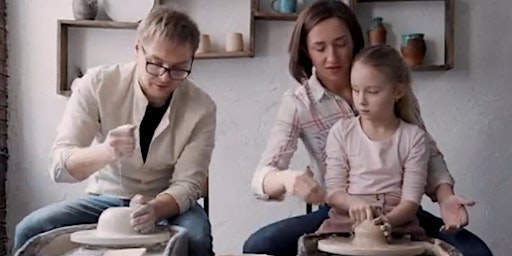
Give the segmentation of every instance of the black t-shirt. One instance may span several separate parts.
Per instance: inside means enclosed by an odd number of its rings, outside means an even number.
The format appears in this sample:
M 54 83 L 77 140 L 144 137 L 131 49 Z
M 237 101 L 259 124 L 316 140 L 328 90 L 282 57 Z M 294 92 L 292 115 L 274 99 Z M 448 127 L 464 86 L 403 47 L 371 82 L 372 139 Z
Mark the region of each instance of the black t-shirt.
M 140 125 L 140 145 L 142 157 L 145 163 L 147 156 L 150 144 L 152 140 L 155 131 L 167 109 L 170 103 L 171 97 L 167 100 L 163 106 L 159 107 L 153 107 L 148 104 L 144 116 Z

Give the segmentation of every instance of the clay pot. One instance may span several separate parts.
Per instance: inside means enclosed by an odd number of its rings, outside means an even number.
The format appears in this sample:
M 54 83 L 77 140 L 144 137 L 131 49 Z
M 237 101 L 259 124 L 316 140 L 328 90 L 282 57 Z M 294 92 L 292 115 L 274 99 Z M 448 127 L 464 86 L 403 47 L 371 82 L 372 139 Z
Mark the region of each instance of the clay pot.
M 80 20 L 94 20 L 96 17 L 98 10 L 98 1 L 96 0 L 73 0 L 72 5 L 73 14 L 75 19 Z
M 211 43 L 210 36 L 207 34 L 201 34 L 200 37 L 200 41 L 196 53 L 207 53 L 211 52 Z
M 427 51 L 426 45 L 424 39 L 424 34 L 418 33 L 414 33 L 412 34 L 403 34 L 402 37 L 401 52 L 405 60 L 409 66 L 415 66 L 422 65 Z
M 368 38 L 370 45 L 375 45 L 386 44 L 386 39 L 387 31 L 382 22 L 384 18 L 378 17 L 377 17 L 372 20 L 368 32 Z

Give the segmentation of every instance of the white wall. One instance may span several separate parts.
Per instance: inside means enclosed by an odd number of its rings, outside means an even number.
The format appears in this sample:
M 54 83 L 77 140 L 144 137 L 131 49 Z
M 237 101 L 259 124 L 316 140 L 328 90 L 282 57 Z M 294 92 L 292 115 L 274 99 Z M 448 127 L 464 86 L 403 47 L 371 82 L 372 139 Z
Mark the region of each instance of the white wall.
M 510 31 L 512 2 L 508 0 L 458 0 L 456 7 L 456 69 L 446 72 L 415 73 L 415 90 L 420 100 L 424 118 L 430 131 L 437 140 L 457 181 L 457 192 L 477 201 L 477 205 L 470 209 L 470 229 L 487 242 L 496 255 L 506 255 L 512 248 L 507 239 L 512 236 L 512 224 L 508 223 L 512 212 L 510 202 L 512 181 L 509 175 L 512 156 L 512 137 L 508 135 L 512 129 L 512 103 L 509 99 L 511 94 L 512 35 Z M 252 197 L 249 187 L 252 172 L 264 147 L 280 97 L 292 81 L 287 74 L 287 46 L 293 22 L 258 21 L 256 27 L 256 57 L 244 59 L 199 60 L 194 64 L 193 79 L 212 95 L 218 105 L 218 122 L 217 145 L 211 167 L 210 192 L 214 245 L 217 252 L 239 252 L 245 238 L 258 227 L 276 220 L 304 212 L 304 207 L 297 199 L 290 199 L 284 204 L 258 202 Z M 83 185 L 52 185 L 46 170 L 47 154 L 55 134 L 55 127 L 60 118 L 67 99 L 56 94 L 56 19 L 72 18 L 69 0 L 54 0 L 51 4 L 46 1 L 17 0 L 8 2 L 8 38 L 10 74 L 9 87 L 10 120 L 9 125 L 9 145 L 10 155 L 8 181 L 8 232 L 11 239 L 15 224 L 25 215 L 37 208 L 61 200 L 81 195 Z M 98 56 L 130 59 L 132 34 L 128 32 L 109 32 L 103 31 L 87 37 L 98 41 L 98 33 L 113 40 L 102 39 L 95 50 Z M 210 1 L 196 0 L 202 3 L 194 6 L 231 16 L 239 12 L 228 0 Z M 302 151 L 296 155 L 294 166 L 301 169 L 307 161 L 306 154 Z M 229 28 L 229 24 L 247 22 L 235 19 L 219 27 L 219 30 Z M 120 45 L 125 54 L 113 54 L 111 49 Z M 427 207 L 437 213 L 436 207 L 426 202 Z M 84 47 L 89 52 L 92 44 L 87 42 Z M 206 19 L 214 23 L 216 18 Z M 224 30 L 214 33 L 224 34 Z M 86 65 L 98 60 L 90 60 Z

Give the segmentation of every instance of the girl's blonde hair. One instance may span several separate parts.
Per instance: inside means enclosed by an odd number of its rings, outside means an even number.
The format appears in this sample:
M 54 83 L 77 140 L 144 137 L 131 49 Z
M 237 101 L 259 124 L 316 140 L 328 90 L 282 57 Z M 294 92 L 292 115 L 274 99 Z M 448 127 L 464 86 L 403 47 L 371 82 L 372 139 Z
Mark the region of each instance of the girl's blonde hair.
M 404 94 L 395 104 L 395 115 L 408 123 L 418 124 L 422 123 L 415 114 L 414 108 L 419 110 L 416 98 L 412 90 L 411 83 L 411 73 L 408 65 L 397 50 L 388 45 L 379 45 L 363 48 L 355 57 L 353 63 L 359 62 L 373 68 L 383 75 L 390 83 L 396 86 L 403 86 Z
M 186 14 L 166 6 L 157 6 L 149 13 L 147 17 L 140 22 L 137 29 L 137 38 L 141 43 L 156 37 L 162 37 L 170 42 L 181 44 L 190 44 L 194 53 L 197 49 L 199 44 L 200 33 L 196 23 Z

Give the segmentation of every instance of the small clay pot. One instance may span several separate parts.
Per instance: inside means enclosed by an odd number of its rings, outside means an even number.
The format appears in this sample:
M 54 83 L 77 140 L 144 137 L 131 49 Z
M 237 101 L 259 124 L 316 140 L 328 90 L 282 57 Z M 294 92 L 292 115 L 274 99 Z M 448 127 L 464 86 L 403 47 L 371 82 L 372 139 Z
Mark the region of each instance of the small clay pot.
M 386 44 L 386 41 L 387 31 L 382 22 L 384 18 L 378 17 L 377 17 L 372 20 L 368 32 L 368 38 L 370 45 L 377 45 Z
M 96 0 L 73 0 L 72 5 L 73 14 L 75 19 L 80 20 L 94 20 L 96 17 L 98 10 L 98 1 Z
M 415 66 L 422 65 L 427 51 L 426 45 L 424 39 L 424 34 L 420 33 L 414 33 L 410 34 L 402 34 L 401 52 L 405 60 L 409 66 Z

